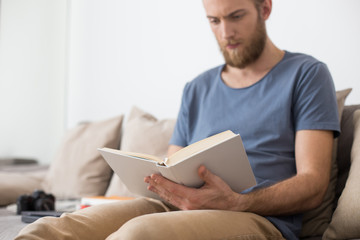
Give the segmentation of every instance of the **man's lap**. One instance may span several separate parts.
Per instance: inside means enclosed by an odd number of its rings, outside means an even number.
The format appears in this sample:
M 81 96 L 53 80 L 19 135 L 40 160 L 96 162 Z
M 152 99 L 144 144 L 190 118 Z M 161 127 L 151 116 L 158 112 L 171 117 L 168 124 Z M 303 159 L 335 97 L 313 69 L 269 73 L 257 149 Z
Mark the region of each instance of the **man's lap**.
M 161 201 L 142 199 L 132 200 L 92 207 L 77 211 L 71 214 L 65 214 L 59 218 L 47 217 L 39 220 L 34 223 L 29 225 L 20 232 L 15 240 L 24 239 L 106 239 L 110 240 L 117 239 L 231 239 L 282 239 L 281 233 L 266 219 L 256 214 L 216 210 L 170 211 Z

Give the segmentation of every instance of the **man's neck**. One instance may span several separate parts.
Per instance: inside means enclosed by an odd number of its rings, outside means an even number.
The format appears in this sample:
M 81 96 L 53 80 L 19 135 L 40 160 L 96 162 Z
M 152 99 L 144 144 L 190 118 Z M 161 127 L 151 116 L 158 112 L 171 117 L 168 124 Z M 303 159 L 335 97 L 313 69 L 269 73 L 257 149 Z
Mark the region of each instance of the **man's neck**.
M 259 81 L 279 62 L 280 62 L 284 55 L 284 51 L 281 50 L 274 45 L 268 37 L 263 51 L 259 58 L 253 63 L 246 67 L 242 69 L 226 65 L 221 74 L 221 76 L 226 85 L 232 88 L 243 88 L 248 87 L 254 84 Z

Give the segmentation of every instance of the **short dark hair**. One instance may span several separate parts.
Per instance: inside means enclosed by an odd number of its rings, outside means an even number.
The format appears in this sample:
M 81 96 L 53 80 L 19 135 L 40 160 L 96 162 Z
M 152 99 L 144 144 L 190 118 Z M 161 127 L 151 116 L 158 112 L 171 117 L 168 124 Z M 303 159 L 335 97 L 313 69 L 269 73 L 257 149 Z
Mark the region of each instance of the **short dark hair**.
M 256 8 L 259 13 L 260 10 L 260 8 L 261 4 L 265 1 L 263 0 L 253 0 Z

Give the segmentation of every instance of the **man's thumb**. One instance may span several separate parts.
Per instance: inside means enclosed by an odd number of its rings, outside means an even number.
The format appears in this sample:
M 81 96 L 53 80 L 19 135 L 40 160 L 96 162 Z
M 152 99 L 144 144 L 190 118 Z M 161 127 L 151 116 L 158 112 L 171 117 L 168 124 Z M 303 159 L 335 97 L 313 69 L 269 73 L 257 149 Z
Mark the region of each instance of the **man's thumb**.
M 213 175 L 205 166 L 201 165 L 198 170 L 199 177 L 205 182 L 207 183 L 211 182 Z

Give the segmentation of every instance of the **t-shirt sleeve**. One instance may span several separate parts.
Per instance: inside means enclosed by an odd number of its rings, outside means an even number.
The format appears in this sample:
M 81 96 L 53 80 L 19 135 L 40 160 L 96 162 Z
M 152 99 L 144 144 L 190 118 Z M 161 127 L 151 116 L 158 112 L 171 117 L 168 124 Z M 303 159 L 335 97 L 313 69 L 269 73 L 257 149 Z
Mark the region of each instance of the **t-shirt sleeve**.
M 187 83 L 184 88 L 182 98 L 181 104 L 176 123 L 172 136 L 170 140 L 169 144 L 174 145 L 180 146 L 184 147 L 188 145 L 188 141 L 189 117 L 189 107 L 187 103 L 187 97 L 188 93 L 189 83 Z
M 293 105 L 295 125 L 296 131 L 301 130 L 330 130 L 334 131 L 334 136 L 337 137 L 340 133 L 340 128 L 335 89 L 331 75 L 325 64 L 321 63 L 317 63 L 312 66 L 300 77 L 296 87 Z

